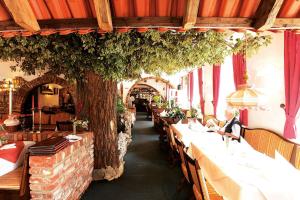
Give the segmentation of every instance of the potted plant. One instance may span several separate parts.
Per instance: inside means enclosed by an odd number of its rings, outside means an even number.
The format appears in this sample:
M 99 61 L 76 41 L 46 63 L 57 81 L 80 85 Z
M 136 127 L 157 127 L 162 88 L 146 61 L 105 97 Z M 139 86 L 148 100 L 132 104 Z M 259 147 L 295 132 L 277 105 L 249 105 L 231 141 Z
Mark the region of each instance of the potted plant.
M 89 121 L 87 120 L 79 120 L 75 118 L 75 119 L 72 120 L 73 124 L 73 134 L 76 135 L 77 129 L 77 127 L 79 127 L 83 129 L 88 130 L 88 125 Z
M 170 124 L 175 123 L 176 123 L 181 120 L 185 118 L 185 115 L 183 111 L 182 111 L 180 107 L 174 107 L 174 108 L 170 110 L 167 114 L 167 117 L 171 119 L 169 120 Z

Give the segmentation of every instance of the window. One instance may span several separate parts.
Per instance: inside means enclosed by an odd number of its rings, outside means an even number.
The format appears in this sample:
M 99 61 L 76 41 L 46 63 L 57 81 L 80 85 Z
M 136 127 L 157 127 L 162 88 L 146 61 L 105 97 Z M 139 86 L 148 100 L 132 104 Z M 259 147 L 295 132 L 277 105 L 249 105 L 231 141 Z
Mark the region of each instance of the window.
M 233 75 L 233 71 L 232 56 L 227 56 L 229 57 L 226 57 L 223 64 L 221 65 L 220 80 L 219 97 L 217 111 L 217 118 L 220 120 L 225 120 L 225 112 L 227 105 L 226 101 L 226 97 L 231 93 L 235 91 L 234 79 Z

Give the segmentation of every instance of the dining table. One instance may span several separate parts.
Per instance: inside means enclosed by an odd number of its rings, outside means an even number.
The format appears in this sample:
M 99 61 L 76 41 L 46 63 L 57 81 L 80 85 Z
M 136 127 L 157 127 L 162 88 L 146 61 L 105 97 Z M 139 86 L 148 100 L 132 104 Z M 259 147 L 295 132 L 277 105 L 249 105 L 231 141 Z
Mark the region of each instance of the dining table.
M 208 182 L 213 186 L 217 193 L 225 199 L 232 200 L 300 200 L 300 171 L 295 168 L 276 151 L 275 159 L 257 151 L 242 138 L 240 142 L 234 140 L 230 140 L 226 143 L 224 137 L 217 133 L 199 124 L 184 124 L 179 123 L 171 125 L 171 128 L 175 136 L 183 142 L 186 147 L 188 147 L 188 154 L 198 161 L 201 171 Z

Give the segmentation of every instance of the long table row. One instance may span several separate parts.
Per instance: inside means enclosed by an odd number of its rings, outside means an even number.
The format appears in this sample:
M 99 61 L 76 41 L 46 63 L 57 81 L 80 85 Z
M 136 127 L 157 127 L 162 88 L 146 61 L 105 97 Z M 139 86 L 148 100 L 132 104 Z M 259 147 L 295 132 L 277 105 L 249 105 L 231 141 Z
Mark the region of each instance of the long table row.
M 283 200 L 300 199 L 300 192 L 298 187 L 300 180 L 300 171 L 296 169 L 277 152 L 274 159 L 255 150 L 242 138 L 240 143 L 236 141 L 229 141 L 229 145 L 225 142 L 221 135 L 213 132 L 206 132 L 205 128 L 200 124 L 194 125 L 192 129 L 186 124 L 177 123 L 170 126 L 173 132 L 188 148 L 189 154 L 198 161 L 205 177 L 218 193 L 225 199 L 236 200 L 234 199 L 257 200 L 263 200 L 267 199 L 276 200 Z

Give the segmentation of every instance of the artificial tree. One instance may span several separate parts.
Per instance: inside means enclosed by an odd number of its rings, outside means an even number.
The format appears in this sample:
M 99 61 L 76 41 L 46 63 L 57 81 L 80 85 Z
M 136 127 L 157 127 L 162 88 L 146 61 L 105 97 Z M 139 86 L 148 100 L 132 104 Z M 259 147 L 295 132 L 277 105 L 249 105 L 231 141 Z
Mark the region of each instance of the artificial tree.
M 51 71 L 57 75 L 62 74 L 68 79 L 72 80 L 76 83 L 77 91 L 77 119 L 89 119 L 90 130 L 94 132 L 95 140 L 94 150 L 95 162 L 94 179 L 111 179 L 119 177 L 122 173 L 124 163 L 120 163 L 117 142 L 116 112 L 117 88 L 117 81 L 138 78 L 142 72 L 158 75 L 162 72 L 174 73 L 185 68 L 201 66 L 205 63 L 211 64 L 222 63 L 225 57 L 242 48 L 243 42 L 237 41 L 227 33 L 219 33 L 212 31 L 201 33 L 191 31 L 184 33 L 178 33 L 170 31 L 162 33 L 153 30 L 143 33 L 132 31 L 125 33 L 107 33 L 103 35 L 94 32 L 85 35 L 71 34 L 65 36 L 56 34 L 45 36 L 35 35 L 28 37 L 0 38 L 0 59 L 13 61 L 17 63 L 11 68 L 14 70 L 19 69 L 30 74 L 35 74 L 37 70 Z M 270 36 L 249 36 L 247 48 L 251 50 L 257 50 L 260 46 L 268 44 L 270 40 Z

